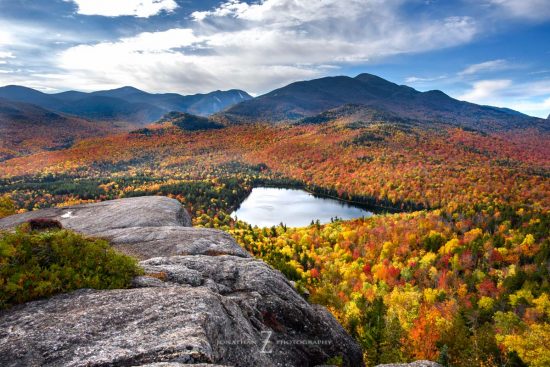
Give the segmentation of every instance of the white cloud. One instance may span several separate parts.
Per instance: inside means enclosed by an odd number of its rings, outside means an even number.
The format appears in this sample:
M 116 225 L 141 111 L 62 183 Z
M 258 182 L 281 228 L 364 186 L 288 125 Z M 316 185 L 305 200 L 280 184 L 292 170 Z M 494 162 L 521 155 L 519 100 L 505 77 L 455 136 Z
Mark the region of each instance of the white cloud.
M 15 58 L 15 57 L 12 52 L 4 51 L 0 51 L 0 65 L 4 65 L 8 63 L 9 62 L 5 59 L 11 59 Z
M 489 3 L 501 8 L 505 16 L 541 20 L 550 18 L 550 5 L 548 0 L 489 0 Z
M 12 52 L 4 51 L 0 51 L 0 59 L 10 59 L 15 58 L 14 54 Z
M 266 0 L 251 5 L 240 1 L 228 1 L 209 11 L 192 13 L 194 21 L 189 27 L 160 32 L 144 33 L 117 41 L 75 46 L 59 54 L 58 63 L 68 74 L 77 77 L 87 76 L 94 83 L 109 83 L 104 87 L 132 84 L 151 90 L 173 90 L 185 93 L 204 91 L 212 89 L 242 88 L 252 93 L 261 93 L 295 80 L 313 78 L 324 75 L 342 65 L 362 63 L 397 54 L 419 52 L 462 44 L 471 40 L 477 32 L 477 25 L 470 17 L 449 17 L 429 20 L 409 19 L 399 11 L 404 0 L 352 0 L 348 1 L 332 0 L 315 1 L 297 0 Z
M 282 65 L 276 62 L 270 63 L 261 63 L 252 55 L 247 56 L 236 52 L 228 52 L 228 48 L 239 40 L 245 42 L 250 35 L 244 34 L 234 35 L 238 40 L 231 39 L 230 35 L 221 35 L 209 37 L 197 36 L 189 29 L 175 29 L 165 32 L 141 34 L 134 38 L 126 39 L 113 43 L 103 43 L 91 46 L 83 45 L 71 48 L 60 55 L 60 66 L 68 71 L 69 75 L 91 79 L 97 84 L 104 83 L 104 87 L 129 84 L 153 91 L 178 91 L 182 93 L 206 92 L 217 89 L 242 88 L 253 91 L 258 88 L 264 90 L 269 89 L 275 83 L 305 78 L 312 78 L 318 75 L 315 67 L 302 65 Z M 263 35 L 262 39 L 267 40 L 270 35 Z
M 510 63 L 503 59 L 497 59 L 471 65 L 466 68 L 457 74 L 461 76 L 470 75 L 476 74 L 482 72 L 492 72 L 506 70 L 514 67 Z
M 550 78 L 532 82 L 524 82 L 516 83 L 511 80 L 504 79 L 502 80 L 481 80 L 473 83 L 471 89 L 456 97 L 459 99 L 475 103 L 503 107 L 507 107 L 534 116 L 542 117 L 546 118 L 550 112 Z
M 461 99 L 476 103 L 484 104 L 485 102 L 494 98 L 495 93 L 499 92 L 503 89 L 508 87 L 512 84 L 512 80 L 482 80 L 474 83 L 472 89 L 459 97 Z
M 172 11 L 178 7 L 177 3 L 173 0 L 64 0 L 70 2 L 74 2 L 77 6 L 77 13 L 84 15 L 97 15 L 110 17 L 125 16 L 129 16 L 142 17 L 146 18 L 157 14 L 163 11 Z
M 543 99 L 539 99 L 532 101 L 524 101 L 526 100 L 516 102 L 512 101 L 507 106 L 510 108 L 520 111 L 529 115 L 535 116 L 543 118 L 550 116 L 550 97 Z
M 448 77 L 445 75 L 439 75 L 441 76 L 431 77 L 422 77 L 412 76 L 408 77 L 405 79 L 405 83 L 415 84 L 418 83 L 423 83 L 436 81 L 445 79 Z
M 250 4 L 236 0 L 232 0 L 221 4 L 218 8 L 210 11 L 201 11 L 195 12 L 191 15 L 197 20 L 202 20 L 213 17 L 230 17 L 257 22 L 269 22 L 270 24 L 285 25 L 297 25 L 305 22 L 316 21 L 323 19 L 332 18 L 348 17 L 351 20 L 360 16 L 366 12 L 371 12 L 375 11 L 384 12 L 384 2 L 379 0 L 350 0 L 343 4 L 342 2 L 329 0 L 319 1 L 308 1 L 298 0 L 294 1 L 284 0 L 265 0 L 258 3 Z M 398 4 L 403 1 L 388 0 L 385 4 Z
M 169 52 L 174 49 L 189 46 L 200 42 L 201 38 L 195 36 L 191 29 L 173 29 L 163 32 L 145 32 L 133 37 L 127 38 L 123 38 L 115 42 L 106 42 L 93 45 L 81 45 L 70 48 L 64 52 L 65 57 L 76 56 L 94 56 L 94 54 L 100 54 L 105 51 L 114 52 L 108 59 L 116 57 L 118 55 L 123 55 L 135 53 L 137 55 L 146 53 Z M 109 60 L 94 60 L 94 62 L 101 61 L 111 62 Z M 76 61 L 87 62 L 86 58 Z
M 4 30 L 0 30 L 0 46 L 5 45 L 9 45 L 13 40 L 11 34 Z

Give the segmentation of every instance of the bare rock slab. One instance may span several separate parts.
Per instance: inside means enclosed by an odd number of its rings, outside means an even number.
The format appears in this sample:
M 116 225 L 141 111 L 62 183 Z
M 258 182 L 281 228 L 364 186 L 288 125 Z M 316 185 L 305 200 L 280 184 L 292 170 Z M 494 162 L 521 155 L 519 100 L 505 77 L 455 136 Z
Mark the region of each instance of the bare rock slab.
M 0 313 L 0 366 L 181 366 L 185 365 L 212 366 L 323 366 L 331 357 L 342 356 L 345 366 L 362 366 L 362 352 L 357 344 L 325 308 L 310 304 L 300 295 L 282 274 L 261 261 L 253 258 L 226 233 L 212 229 L 190 228 L 190 216 L 176 200 L 160 197 L 141 197 L 107 202 L 41 210 L 0 219 L 0 228 L 9 229 L 36 217 L 58 220 L 66 227 L 81 233 L 109 239 L 115 248 L 139 258 L 147 275 L 135 278 L 132 289 L 104 291 L 82 290 L 20 305 Z
M 182 226 L 191 227 L 191 217 L 177 200 L 159 196 L 148 196 L 132 198 L 120 199 L 96 203 L 71 206 L 60 208 L 51 208 L 28 212 L 0 219 L 0 229 L 9 229 L 32 219 L 43 218 L 54 219 L 60 221 L 64 227 L 88 235 L 97 235 L 109 230 L 125 228 L 141 227 Z
M 29 212 L 0 219 L 0 229 L 11 229 L 30 220 L 41 218 L 57 220 L 65 227 L 86 235 L 101 237 L 110 240 L 114 247 L 123 252 L 141 260 L 153 257 L 179 255 L 185 255 L 204 254 L 208 255 L 227 254 L 244 257 L 251 257 L 248 253 L 239 246 L 229 234 L 218 230 L 191 227 L 191 218 L 185 209 L 177 200 L 159 196 L 136 197 L 96 203 L 59 208 L 50 208 Z
M 172 256 L 179 255 L 204 255 L 215 256 L 224 254 L 242 257 L 250 257 L 250 254 L 240 247 L 228 233 L 212 229 L 175 226 L 162 226 L 160 227 L 142 227 L 120 228 L 109 230 L 102 233 L 101 236 L 109 239 L 115 248 L 123 252 L 142 260 L 154 257 Z

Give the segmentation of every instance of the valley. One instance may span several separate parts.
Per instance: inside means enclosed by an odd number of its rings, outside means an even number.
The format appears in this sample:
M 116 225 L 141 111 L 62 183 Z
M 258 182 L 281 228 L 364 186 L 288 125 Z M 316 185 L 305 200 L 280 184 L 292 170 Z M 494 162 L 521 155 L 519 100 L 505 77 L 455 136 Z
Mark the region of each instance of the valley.
M 443 354 L 456 366 L 537 364 L 545 355 L 529 357 L 528 348 L 542 348 L 543 339 L 536 335 L 547 332 L 549 282 L 546 265 L 549 260 L 550 197 L 548 132 L 531 127 L 487 132 L 447 124 L 383 119 L 352 113 L 337 116 L 321 123 L 238 124 L 222 128 L 189 131 L 172 124 L 157 124 L 128 133 L 82 140 L 68 149 L 45 152 L 0 162 L 2 194 L 8 194 L 20 209 L 28 210 L 142 195 L 163 195 L 178 199 L 189 209 L 195 225 L 222 229 L 230 233 L 241 246 L 280 271 L 310 295 L 310 301 L 326 306 L 362 346 L 367 365 L 417 359 L 437 359 Z M 388 211 L 373 217 L 293 228 L 286 225 L 255 227 L 230 215 L 255 187 L 263 186 L 305 188 L 314 193 L 336 197 Z

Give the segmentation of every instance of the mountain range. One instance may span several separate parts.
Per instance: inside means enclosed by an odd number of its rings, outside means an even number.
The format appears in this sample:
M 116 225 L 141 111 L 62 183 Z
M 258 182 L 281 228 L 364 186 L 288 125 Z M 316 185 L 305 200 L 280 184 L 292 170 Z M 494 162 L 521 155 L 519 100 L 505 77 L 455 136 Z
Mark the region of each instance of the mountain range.
M 99 91 L 88 93 L 73 91 L 52 94 L 48 94 L 22 86 L 11 85 L 0 88 L 0 97 L 12 101 L 32 104 L 57 113 L 61 113 L 92 120 L 115 121 L 121 121 L 144 125 L 156 121 L 165 114 L 172 111 L 188 112 L 197 115 L 206 116 L 223 110 L 232 105 L 252 98 L 249 94 L 241 90 L 216 91 L 209 93 L 184 96 L 176 93 L 154 94 L 148 93 L 132 87 L 126 87 L 110 90 Z
M 242 90 L 217 91 L 209 93 L 185 96 L 174 93 L 152 94 L 130 87 L 88 93 L 73 91 L 51 94 L 20 86 L 0 86 L 0 129 L 10 142 L 3 142 L 4 158 L 13 156 L 12 150 L 27 154 L 32 151 L 29 141 L 42 141 L 45 149 L 64 147 L 76 138 L 103 135 L 110 127 L 111 131 L 130 126 L 142 127 L 156 121 L 161 124 L 176 126 L 185 130 L 215 129 L 225 125 L 262 122 L 316 124 L 343 118 L 348 122 L 369 122 L 376 121 L 413 122 L 426 124 L 442 122 L 480 131 L 492 131 L 530 127 L 549 130 L 549 120 L 532 117 L 510 109 L 479 105 L 455 99 L 438 90 L 421 92 L 407 86 L 396 84 L 374 75 L 364 73 L 355 77 L 339 76 L 296 82 L 254 98 Z M 33 131 L 24 132 L 30 125 L 35 127 Z M 112 125 L 101 125 L 100 122 L 107 122 Z
M 241 102 L 217 114 L 215 118 L 226 123 L 243 123 L 263 121 L 274 123 L 300 120 L 314 117 L 327 111 L 347 105 L 362 106 L 368 110 L 376 110 L 383 114 L 388 114 L 398 118 L 411 119 L 423 122 L 443 122 L 480 130 L 495 130 L 533 126 L 547 129 L 548 123 L 543 119 L 535 118 L 510 109 L 479 105 L 457 100 L 438 90 L 421 92 L 407 86 L 395 84 L 377 76 L 364 73 L 353 78 L 346 76 L 327 77 L 308 81 L 296 82 L 250 100 Z

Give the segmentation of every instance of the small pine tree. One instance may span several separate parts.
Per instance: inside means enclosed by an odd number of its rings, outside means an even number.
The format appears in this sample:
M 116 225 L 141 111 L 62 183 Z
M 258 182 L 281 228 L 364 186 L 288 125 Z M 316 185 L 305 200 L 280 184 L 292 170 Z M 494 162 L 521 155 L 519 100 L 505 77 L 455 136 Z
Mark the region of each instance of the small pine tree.
M 440 349 L 439 357 L 437 361 L 437 363 L 441 364 L 444 367 L 450 367 L 449 364 L 448 347 L 445 343 Z

